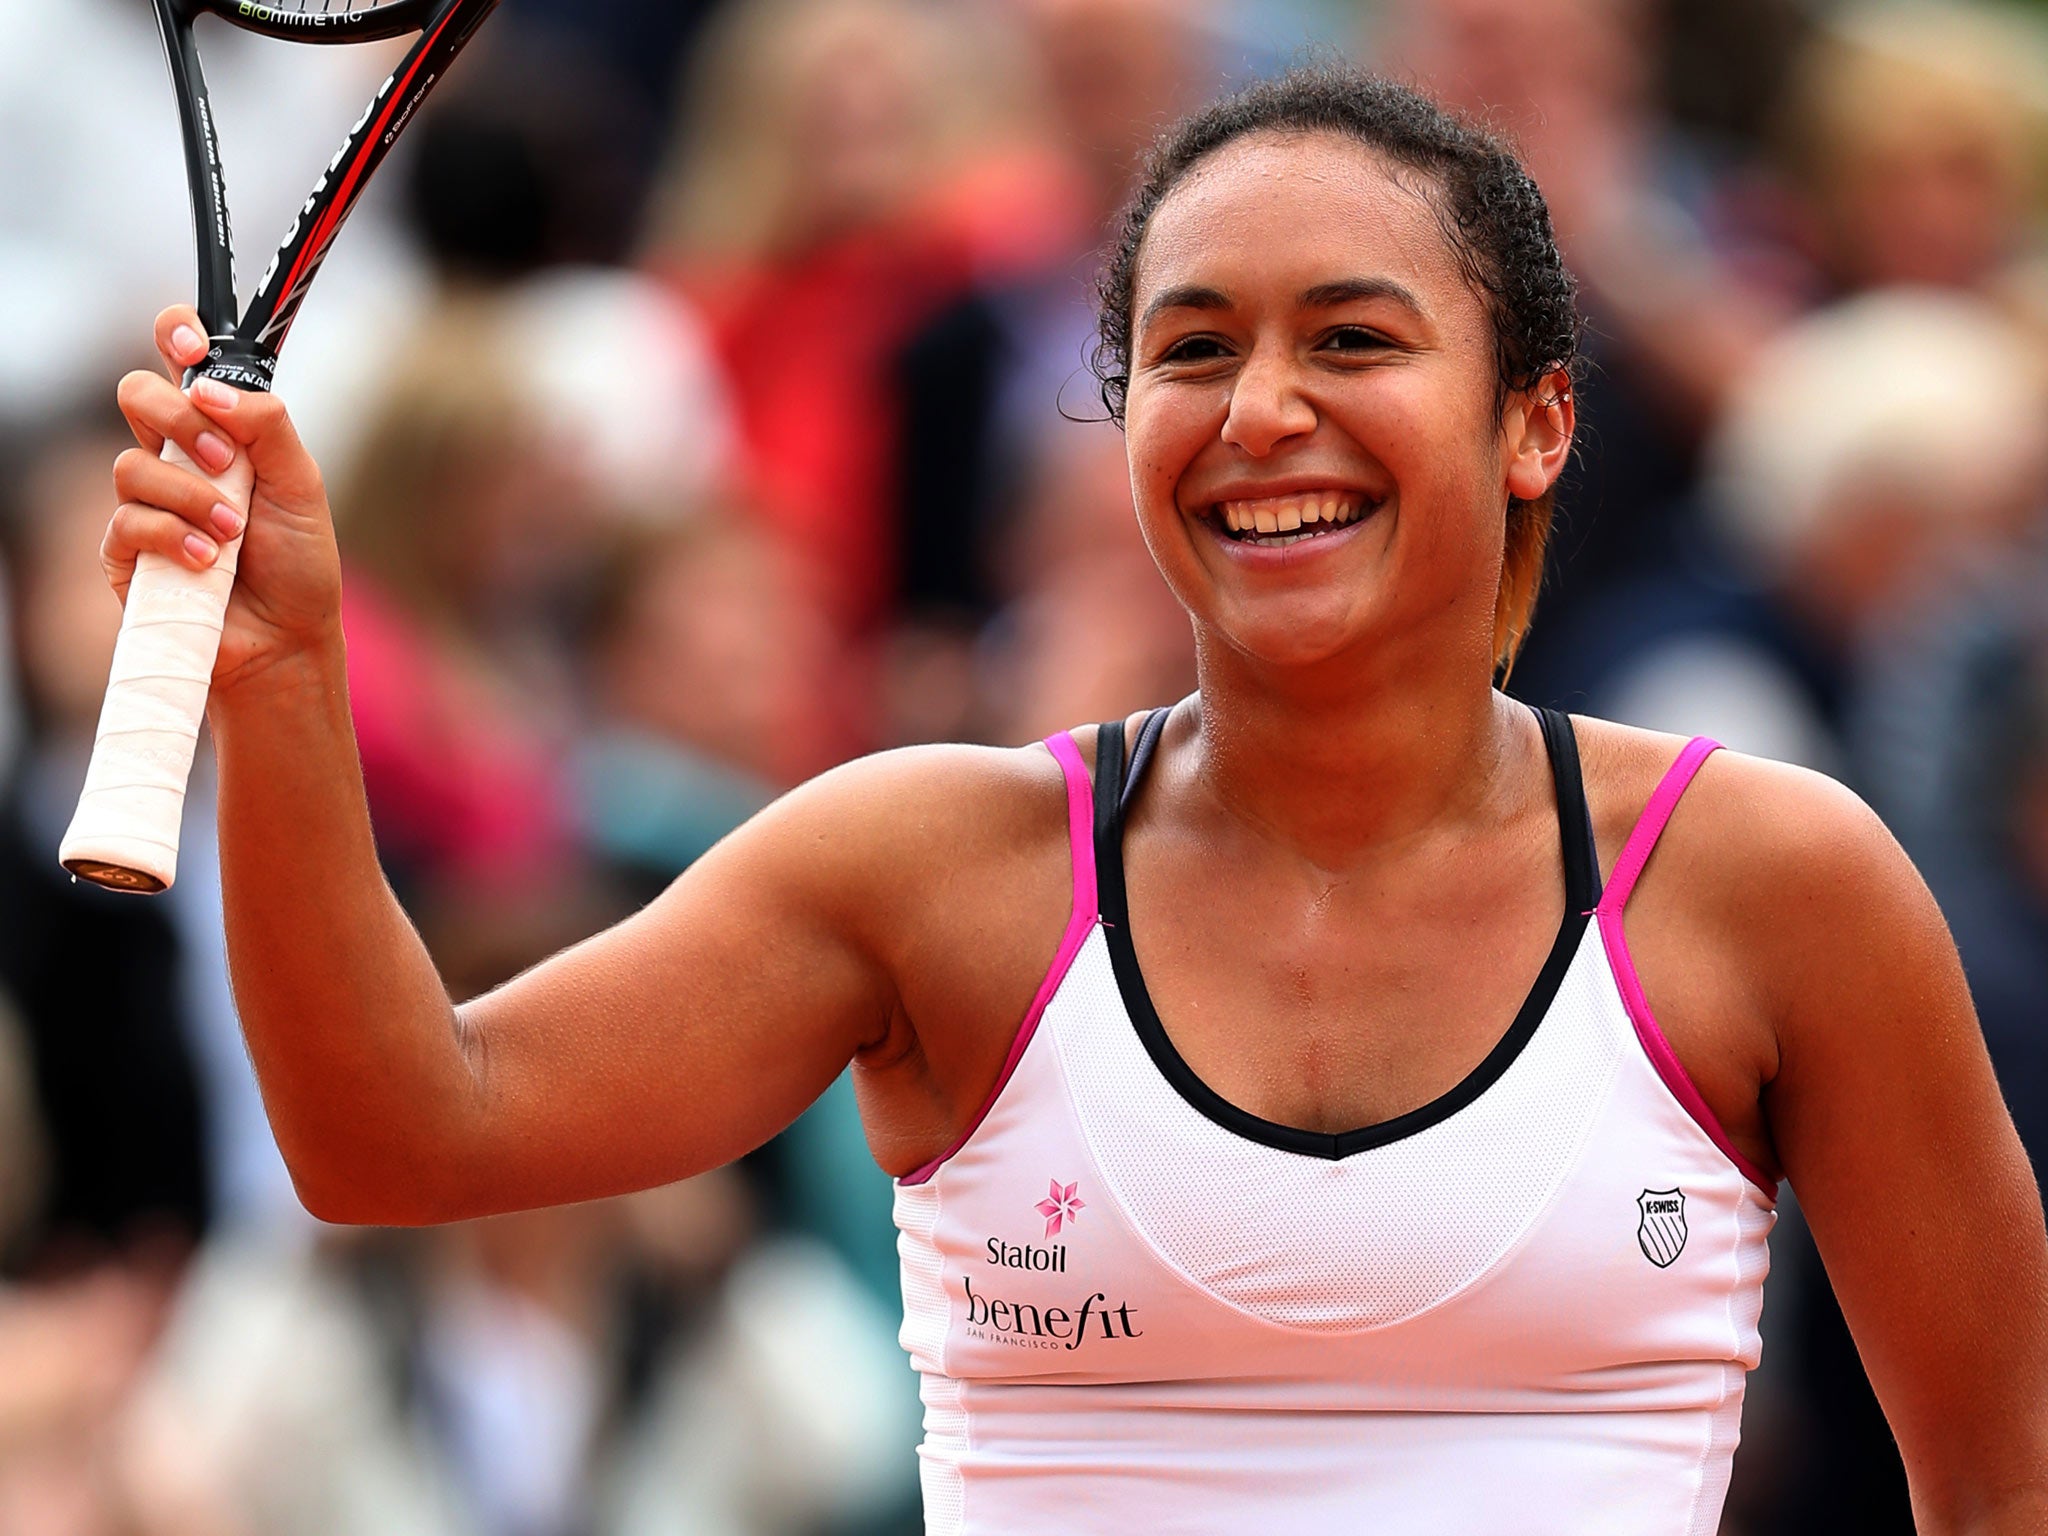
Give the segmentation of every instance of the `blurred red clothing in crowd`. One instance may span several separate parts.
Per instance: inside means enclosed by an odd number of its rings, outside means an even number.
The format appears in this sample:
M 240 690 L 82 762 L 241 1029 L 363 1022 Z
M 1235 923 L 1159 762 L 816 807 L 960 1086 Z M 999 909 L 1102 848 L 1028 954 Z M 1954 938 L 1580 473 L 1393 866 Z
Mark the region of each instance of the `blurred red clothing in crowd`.
M 919 325 L 978 281 L 1029 270 L 1070 246 L 1080 200 L 1068 172 L 1047 157 L 1021 153 L 972 167 L 895 220 L 848 231 L 824 243 L 757 264 L 681 269 L 674 278 L 703 316 L 731 390 L 748 486 L 777 535 L 788 545 L 833 627 L 848 635 L 866 634 L 889 611 L 896 577 L 893 476 L 897 428 L 896 355 Z
M 565 864 L 572 847 L 571 802 L 562 768 L 518 707 L 482 670 L 468 667 L 424 626 L 387 600 L 363 573 L 351 572 L 343 600 L 352 711 L 378 843 L 399 875 L 477 890 L 544 880 Z

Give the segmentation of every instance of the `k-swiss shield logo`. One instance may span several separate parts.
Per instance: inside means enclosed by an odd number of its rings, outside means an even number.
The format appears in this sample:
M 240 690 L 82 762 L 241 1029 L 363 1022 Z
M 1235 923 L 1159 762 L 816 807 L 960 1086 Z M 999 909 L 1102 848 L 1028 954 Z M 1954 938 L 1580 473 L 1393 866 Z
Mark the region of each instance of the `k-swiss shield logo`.
M 1641 1251 L 1650 1262 L 1660 1268 L 1669 1267 L 1682 1252 L 1687 1241 L 1688 1231 L 1684 1211 L 1685 1197 L 1681 1189 L 1674 1189 L 1663 1191 L 1645 1190 L 1638 1197 L 1640 1217 L 1637 1235 Z

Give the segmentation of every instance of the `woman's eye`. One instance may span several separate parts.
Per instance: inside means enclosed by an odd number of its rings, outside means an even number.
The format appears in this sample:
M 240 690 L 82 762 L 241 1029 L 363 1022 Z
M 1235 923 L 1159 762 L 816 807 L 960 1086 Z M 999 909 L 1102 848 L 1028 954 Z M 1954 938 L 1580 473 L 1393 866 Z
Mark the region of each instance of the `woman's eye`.
M 1161 360 L 1167 363 L 1205 361 L 1225 355 L 1223 344 L 1212 336 L 1193 336 L 1184 338 L 1167 348 L 1161 355 Z
M 1325 338 L 1325 345 L 1335 350 L 1346 351 L 1362 351 L 1383 349 L 1391 344 L 1377 333 L 1360 326 L 1341 326 L 1331 331 Z

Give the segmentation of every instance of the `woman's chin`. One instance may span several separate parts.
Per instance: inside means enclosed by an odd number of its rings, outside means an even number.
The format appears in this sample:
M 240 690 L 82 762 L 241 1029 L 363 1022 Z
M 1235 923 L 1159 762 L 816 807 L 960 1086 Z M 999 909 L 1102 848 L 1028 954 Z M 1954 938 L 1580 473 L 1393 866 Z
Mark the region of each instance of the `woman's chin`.
M 1265 614 L 1241 613 L 1223 616 L 1215 631 L 1230 650 L 1245 661 L 1276 670 L 1307 670 L 1353 658 L 1371 648 L 1376 627 L 1354 601 L 1329 605 L 1330 611 L 1317 611 L 1321 605 L 1302 603 L 1298 597 L 1287 604 L 1284 611 Z

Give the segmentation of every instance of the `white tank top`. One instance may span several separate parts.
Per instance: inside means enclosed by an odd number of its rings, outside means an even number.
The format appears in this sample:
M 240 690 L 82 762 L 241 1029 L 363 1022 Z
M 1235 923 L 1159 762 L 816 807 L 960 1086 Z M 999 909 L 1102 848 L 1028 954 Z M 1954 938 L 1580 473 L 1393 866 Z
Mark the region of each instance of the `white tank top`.
M 906 1315 L 901 1338 L 922 1378 L 924 1515 L 930 1535 L 1251 1533 L 1300 1527 L 1390 1536 L 1512 1532 L 1519 1536 L 1711 1536 L 1726 1489 L 1747 1368 L 1753 1367 L 1776 1186 L 1730 1144 L 1650 1016 L 1625 945 L 1622 909 L 1674 805 L 1714 743 L 1691 742 L 1650 801 L 1603 896 L 1569 722 L 1543 712 L 1563 834 L 1567 914 L 1545 966 L 1501 1042 L 1469 1077 L 1434 1102 L 1385 1124 L 1330 1136 L 1277 1125 L 1228 1104 L 1188 1069 L 1152 1007 L 1130 938 L 1122 869 L 1123 728 L 1100 729 L 1095 795 L 1071 735 L 1047 742 L 1067 777 L 1074 876 L 1072 919 L 987 1104 L 956 1148 L 898 1184 L 895 1201 Z M 1141 731 L 1134 785 L 1164 714 Z

